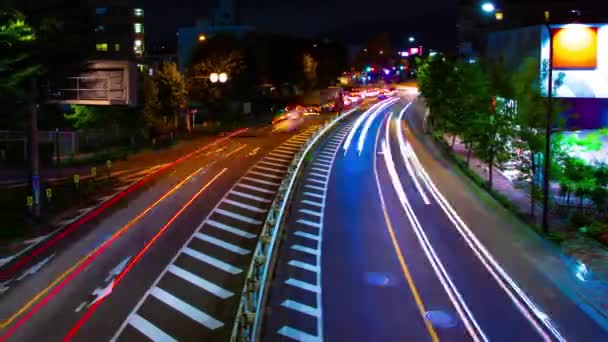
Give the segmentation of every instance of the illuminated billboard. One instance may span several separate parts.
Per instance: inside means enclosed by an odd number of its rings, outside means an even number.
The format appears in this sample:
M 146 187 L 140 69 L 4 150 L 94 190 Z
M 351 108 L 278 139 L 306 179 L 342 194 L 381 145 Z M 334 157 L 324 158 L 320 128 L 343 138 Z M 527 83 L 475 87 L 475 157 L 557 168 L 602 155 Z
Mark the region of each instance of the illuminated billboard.
M 608 24 L 570 24 L 566 25 L 554 25 L 551 29 L 551 34 L 553 38 L 553 78 L 556 86 L 553 93 L 555 97 L 570 98 L 608 98 Z M 545 86 L 543 90 L 546 94 L 548 82 L 547 68 L 550 54 L 550 43 L 548 30 L 543 30 L 542 34 L 541 55 L 541 68 L 542 82 Z

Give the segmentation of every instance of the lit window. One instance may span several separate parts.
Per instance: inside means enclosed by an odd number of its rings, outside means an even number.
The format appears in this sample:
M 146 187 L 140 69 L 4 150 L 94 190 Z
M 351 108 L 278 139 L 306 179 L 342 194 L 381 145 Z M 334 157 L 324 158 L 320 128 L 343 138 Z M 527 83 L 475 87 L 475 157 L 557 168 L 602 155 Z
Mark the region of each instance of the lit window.
M 96 8 L 96 14 L 98 15 L 102 15 L 107 14 L 107 8 L 103 7 L 100 7 Z
M 134 29 L 135 33 L 143 33 L 143 25 L 140 23 L 135 23 L 134 25 Z
M 143 43 L 142 40 L 135 40 L 134 43 L 135 47 L 141 47 Z
M 99 51 L 108 51 L 108 44 L 106 43 L 97 43 L 96 46 L 96 50 Z
M 144 13 L 143 9 L 139 8 L 135 8 L 134 11 L 134 15 L 140 17 L 144 15 Z
M 120 51 L 120 44 L 116 43 L 115 45 L 114 43 L 114 48 L 116 52 Z

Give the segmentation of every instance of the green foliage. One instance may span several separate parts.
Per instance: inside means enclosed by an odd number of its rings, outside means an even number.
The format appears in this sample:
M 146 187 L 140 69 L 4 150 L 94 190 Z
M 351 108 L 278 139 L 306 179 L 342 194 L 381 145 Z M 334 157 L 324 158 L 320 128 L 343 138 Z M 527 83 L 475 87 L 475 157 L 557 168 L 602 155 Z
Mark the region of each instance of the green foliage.
M 182 124 L 179 119 L 180 112 L 186 109 L 187 101 L 187 92 L 186 83 L 183 75 L 179 72 L 175 63 L 165 62 L 160 67 L 156 75 L 155 80 L 157 84 L 160 110 L 163 115 L 172 119 L 173 123 L 172 125 L 174 129 L 178 129 Z
M 68 114 L 65 114 L 65 118 L 71 123 L 74 128 L 79 129 L 98 128 L 103 126 L 109 123 L 107 109 L 104 107 L 93 106 L 77 105 L 72 105 L 71 108 L 72 112 Z

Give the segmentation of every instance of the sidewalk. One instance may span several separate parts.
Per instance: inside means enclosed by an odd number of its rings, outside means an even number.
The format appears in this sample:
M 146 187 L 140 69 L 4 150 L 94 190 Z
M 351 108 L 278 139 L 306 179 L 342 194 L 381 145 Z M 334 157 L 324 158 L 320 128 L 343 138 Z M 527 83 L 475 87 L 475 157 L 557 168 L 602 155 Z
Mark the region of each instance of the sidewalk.
M 605 314 L 608 310 L 608 250 L 598 242 L 571 229 L 571 225 L 559 217 L 550 213 L 549 220 L 552 231 L 560 231 L 565 233 L 565 239 L 560 247 L 566 258 L 563 262 L 570 268 L 570 276 L 576 285 L 576 291 L 588 300 L 590 305 L 602 308 Z M 493 189 L 506 197 L 524 213 L 530 213 L 530 197 L 527 189 L 516 188 L 500 169 L 493 168 Z M 488 181 L 488 167 L 481 161 L 471 154 L 470 169 L 484 179 Z M 464 145 L 457 141 L 452 150 L 466 159 L 467 151 Z M 542 206 L 537 202 L 536 207 L 536 220 L 539 225 L 542 213 Z

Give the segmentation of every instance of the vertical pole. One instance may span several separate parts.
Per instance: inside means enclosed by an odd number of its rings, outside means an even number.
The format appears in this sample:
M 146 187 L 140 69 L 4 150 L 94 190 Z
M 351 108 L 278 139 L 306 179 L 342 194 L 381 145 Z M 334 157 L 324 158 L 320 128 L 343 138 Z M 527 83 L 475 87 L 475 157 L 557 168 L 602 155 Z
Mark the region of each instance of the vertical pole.
M 546 119 L 545 148 L 544 168 L 543 181 L 543 191 L 544 195 L 543 200 L 543 210 L 542 227 L 544 233 L 548 233 L 549 229 L 548 215 L 549 207 L 550 185 L 551 144 L 553 101 L 552 102 L 553 92 L 553 47 L 554 43 L 550 25 L 547 20 L 546 26 L 548 30 L 550 44 L 548 72 L 548 91 Z
M 30 81 L 30 138 L 30 156 L 31 178 L 31 182 L 33 197 L 33 201 L 32 212 L 35 218 L 40 218 L 40 186 L 39 163 L 38 129 L 37 120 L 38 122 L 38 106 L 37 102 L 38 98 L 37 80 L 33 77 Z
M 59 134 L 59 130 L 60 129 L 56 128 L 55 135 L 55 150 L 57 167 L 60 167 L 60 149 Z

